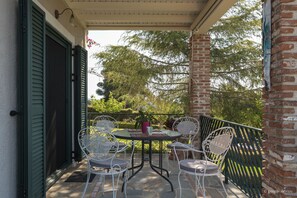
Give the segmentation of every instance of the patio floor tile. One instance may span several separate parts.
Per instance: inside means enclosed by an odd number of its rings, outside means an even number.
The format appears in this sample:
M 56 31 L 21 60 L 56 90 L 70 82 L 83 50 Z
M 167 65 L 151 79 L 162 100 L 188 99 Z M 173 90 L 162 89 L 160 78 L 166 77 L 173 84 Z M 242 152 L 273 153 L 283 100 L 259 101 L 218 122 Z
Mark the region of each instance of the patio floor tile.
M 144 168 L 134 177 L 127 183 L 127 198 L 175 198 L 179 197 L 179 190 L 177 176 L 178 171 L 177 162 L 169 160 L 169 164 L 165 159 L 163 164 L 165 168 L 167 167 L 170 172 L 170 176 L 169 178 L 173 185 L 175 191 L 171 192 L 169 183 L 154 172 L 148 167 L 148 163 L 146 163 Z M 80 197 L 85 185 L 83 182 L 64 182 L 74 171 L 86 171 L 86 161 L 82 161 L 74 167 L 68 168 L 65 173 L 47 192 L 46 197 L 49 198 L 74 198 Z M 111 179 L 107 177 L 105 180 L 104 193 L 104 197 L 103 195 L 98 176 L 96 176 L 93 181 L 89 184 L 87 192 L 85 197 L 95 198 L 100 197 L 111 198 L 112 194 Z M 207 197 L 217 198 L 226 197 L 217 177 L 206 179 Z M 195 196 L 194 190 L 195 185 L 193 177 L 188 175 L 182 175 L 182 198 L 194 198 Z M 228 197 L 232 197 L 245 198 L 246 196 L 232 184 L 230 183 L 224 187 L 226 187 L 228 192 Z M 122 183 L 120 179 L 118 188 L 117 197 L 121 198 L 125 197 L 121 190 Z M 155 158 L 158 159 L 157 155 Z

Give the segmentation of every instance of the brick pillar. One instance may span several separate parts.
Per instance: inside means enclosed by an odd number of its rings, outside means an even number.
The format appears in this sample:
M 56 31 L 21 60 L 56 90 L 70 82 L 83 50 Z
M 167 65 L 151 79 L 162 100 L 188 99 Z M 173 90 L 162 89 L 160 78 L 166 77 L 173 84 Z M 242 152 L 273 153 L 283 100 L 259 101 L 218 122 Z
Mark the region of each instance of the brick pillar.
M 263 130 L 266 135 L 266 139 L 263 144 L 264 156 L 262 184 L 263 188 L 263 197 L 297 197 L 297 108 L 297 21 L 297 0 L 272 0 L 272 45 L 271 68 L 271 91 L 263 91 L 264 101 Z
M 189 89 L 190 95 L 190 110 L 189 108 L 190 115 L 196 118 L 200 115 L 210 115 L 210 71 L 211 67 L 210 58 L 210 36 L 207 34 L 193 34 L 190 41 L 191 47 L 190 71 L 190 91 Z

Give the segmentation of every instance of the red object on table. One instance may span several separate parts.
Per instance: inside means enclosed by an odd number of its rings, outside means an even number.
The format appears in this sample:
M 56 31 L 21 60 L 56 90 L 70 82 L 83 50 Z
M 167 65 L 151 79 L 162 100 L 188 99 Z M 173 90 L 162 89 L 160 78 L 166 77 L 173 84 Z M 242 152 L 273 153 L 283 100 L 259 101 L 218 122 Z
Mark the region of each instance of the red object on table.
M 142 133 L 147 133 L 147 127 L 150 126 L 150 122 L 143 122 L 142 125 Z

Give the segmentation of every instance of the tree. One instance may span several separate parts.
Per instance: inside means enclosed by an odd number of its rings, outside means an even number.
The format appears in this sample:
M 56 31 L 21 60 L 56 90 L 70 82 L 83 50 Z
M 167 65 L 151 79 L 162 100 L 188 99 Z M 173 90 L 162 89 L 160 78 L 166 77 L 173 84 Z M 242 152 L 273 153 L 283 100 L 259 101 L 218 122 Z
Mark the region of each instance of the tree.
M 141 98 L 142 101 L 147 101 L 144 99 L 148 97 L 152 98 L 154 97 L 162 98 L 167 101 L 183 103 L 183 101 L 188 101 L 185 99 L 188 84 L 186 76 L 188 76 L 188 50 L 188 44 L 184 42 L 189 40 L 189 33 L 183 32 L 157 32 L 129 31 L 125 37 L 127 46 L 110 46 L 103 52 L 98 53 L 96 56 L 101 64 L 103 65 L 102 75 L 104 79 L 103 83 L 99 83 L 99 93 L 103 95 L 106 99 L 109 92 L 112 91 L 115 98 L 126 101 L 128 107 L 136 106 L 135 99 L 132 103 L 132 98 Z M 177 47 L 181 48 L 175 42 L 179 43 L 183 50 L 178 52 Z M 161 54 L 159 50 L 162 48 L 167 48 Z M 171 41 L 171 45 L 166 42 L 160 42 L 160 40 L 165 41 Z M 155 49 L 151 47 L 155 45 Z M 128 46 L 133 46 L 133 48 Z
M 262 65 L 261 61 L 262 57 L 261 42 L 261 1 L 253 0 L 247 1 L 239 0 L 225 16 L 212 27 L 210 31 L 211 39 L 212 83 L 212 95 L 211 93 L 212 114 L 216 117 L 232 121 L 257 127 L 261 127 L 262 106 L 261 97 Z
M 189 51 L 187 42 L 189 38 L 189 33 L 181 32 L 173 32 L 129 31 L 124 38 L 127 42 L 127 46 L 109 46 L 106 51 L 97 54 L 97 58 L 103 66 L 102 75 L 111 80 L 99 85 L 103 90 L 107 90 L 108 84 L 112 83 L 119 92 L 131 94 L 141 93 L 146 87 L 159 93 L 163 91 L 177 91 L 176 87 L 185 83 L 180 76 L 188 75 L 188 53 Z M 175 86 L 172 88 L 172 81 L 177 81 Z M 115 92 L 115 97 L 117 97 L 117 91 Z M 161 52 L 162 47 L 165 51 Z M 182 91 L 185 89 L 182 86 Z
M 109 46 L 106 51 L 96 54 L 100 61 L 103 66 L 102 74 L 106 80 L 102 87 L 104 90 L 111 91 L 114 93 L 115 98 L 119 98 L 123 93 L 134 96 L 139 93 L 143 94 L 148 92 L 148 91 L 146 86 L 149 78 L 153 76 L 159 68 L 152 64 L 151 60 L 146 57 L 138 52 L 129 48 L 125 46 Z
M 214 25 L 209 32 L 211 37 L 211 46 L 212 76 L 211 80 L 212 92 L 211 96 L 212 104 L 212 114 L 216 117 L 250 125 L 257 126 L 261 121 L 261 76 L 262 76 L 260 35 L 261 31 L 261 0 L 250 0 L 248 1 L 240 0 L 230 9 L 231 10 Z M 189 33 L 185 32 L 161 31 L 130 31 L 124 36 L 127 46 L 111 46 L 104 52 L 98 53 L 97 58 L 104 67 L 102 74 L 106 80 L 100 86 L 106 91 L 112 91 L 116 98 L 121 98 L 122 100 L 130 98 L 130 105 L 133 97 L 145 98 L 154 96 L 166 101 L 174 101 L 178 104 L 186 104 L 188 100 L 187 93 L 188 88 L 189 58 Z

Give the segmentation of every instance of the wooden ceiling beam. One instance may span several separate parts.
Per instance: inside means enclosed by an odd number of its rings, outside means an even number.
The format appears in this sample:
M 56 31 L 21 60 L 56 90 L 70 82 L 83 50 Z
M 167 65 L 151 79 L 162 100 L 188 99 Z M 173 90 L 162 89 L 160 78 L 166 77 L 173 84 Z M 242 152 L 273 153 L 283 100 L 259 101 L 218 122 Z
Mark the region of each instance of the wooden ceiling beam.
M 87 23 L 91 21 L 101 23 L 108 23 L 106 22 L 115 23 L 127 22 L 136 23 L 187 23 L 190 25 L 195 17 L 194 16 L 184 15 L 142 15 L 138 15 L 118 14 L 114 13 L 116 14 L 90 14 L 78 15 L 78 17 Z
M 195 1 L 187 3 L 179 2 L 174 3 L 162 2 L 130 2 L 126 1 L 128 2 L 70 2 L 68 3 L 71 8 L 75 10 L 93 10 L 104 11 L 119 10 L 123 11 L 136 10 L 141 12 L 144 11 L 154 11 L 152 12 L 161 11 L 166 11 L 185 12 L 183 11 L 190 12 L 196 12 L 202 9 L 204 5 L 204 1 L 196 2 Z
M 193 22 L 190 28 L 194 33 L 198 33 L 202 34 L 207 32 L 211 26 L 219 20 L 237 0 L 209 0 L 208 2 L 200 13 L 197 17 Z
M 134 24 L 126 25 L 111 25 L 103 24 L 105 25 L 97 24 L 86 24 L 86 28 L 89 30 L 139 30 L 158 31 L 162 31 L 166 30 L 171 31 L 190 31 L 190 30 L 189 26 L 185 26 L 179 25 L 181 26 L 175 25 L 170 25 L 172 26 L 166 25 L 159 25 L 161 26 L 153 25 L 132 25 Z

